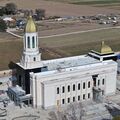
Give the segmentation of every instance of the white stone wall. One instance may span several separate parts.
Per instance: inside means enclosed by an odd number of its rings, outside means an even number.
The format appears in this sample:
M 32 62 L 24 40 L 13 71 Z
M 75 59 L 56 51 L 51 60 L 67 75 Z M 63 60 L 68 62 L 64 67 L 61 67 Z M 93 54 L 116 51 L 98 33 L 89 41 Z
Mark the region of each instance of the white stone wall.
M 70 98 L 70 102 L 73 102 L 73 97 L 75 97 L 75 101 L 79 101 L 78 98 L 79 94 L 80 96 L 80 101 L 88 100 L 93 98 L 93 80 L 92 75 L 98 74 L 98 76 L 96 79 L 96 86 L 94 87 L 104 90 L 104 95 L 106 96 L 112 94 L 114 94 L 116 90 L 116 82 L 117 64 L 114 62 L 111 63 L 113 64 L 96 65 L 98 66 L 90 67 L 85 67 L 79 70 L 71 71 L 67 71 L 59 72 L 55 74 L 46 74 L 47 72 L 42 73 L 34 74 L 31 76 L 35 76 L 35 80 L 33 78 L 32 81 L 35 81 L 35 86 L 32 88 L 37 92 L 33 93 L 35 94 L 34 100 L 35 99 L 33 103 L 38 107 L 41 106 L 45 108 L 56 106 L 58 105 L 58 99 L 59 101 L 59 105 L 67 104 L 68 104 L 68 98 Z M 65 93 L 62 93 L 62 89 L 63 85 L 65 88 Z M 67 88 L 69 84 L 71 89 L 68 93 Z M 75 91 L 72 90 L 73 84 L 75 84 Z M 78 83 L 80 83 L 80 90 L 78 90 Z M 59 94 L 57 94 L 57 87 L 59 87 Z M 88 88 L 88 83 L 90 80 L 90 88 Z M 85 81 L 85 89 L 83 89 L 83 84 Z M 88 93 L 90 93 L 90 98 L 88 98 Z M 85 94 L 85 99 L 83 99 L 83 94 Z M 102 84 L 102 80 L 104 79 L 104 84 Z M 63 104 L 63 100 L 64 98 L 64 102 Z M 99 80 L 99 85 L 98 83 Z

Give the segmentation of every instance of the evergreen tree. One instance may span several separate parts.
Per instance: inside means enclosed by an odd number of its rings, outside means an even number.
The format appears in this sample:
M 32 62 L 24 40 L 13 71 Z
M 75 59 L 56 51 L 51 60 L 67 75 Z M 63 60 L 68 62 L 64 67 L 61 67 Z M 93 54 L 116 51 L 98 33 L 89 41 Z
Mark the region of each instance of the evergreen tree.
M 12 3 L 7 3 L 5 7 L 4 6 L 5 12 L 8 16 L 10 14 L 15 14 L 17 10 L 17 8 L 16 4 Z
M 5 32 L 7 28 L 7 26 L 4 20 L 0 19 L 0 32 Z

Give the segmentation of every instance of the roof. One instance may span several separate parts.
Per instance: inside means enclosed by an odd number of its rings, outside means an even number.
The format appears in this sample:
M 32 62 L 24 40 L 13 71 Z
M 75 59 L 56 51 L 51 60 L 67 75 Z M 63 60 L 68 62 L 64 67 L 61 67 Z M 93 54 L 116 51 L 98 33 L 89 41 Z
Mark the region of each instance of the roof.
M 43 61 L 44 66 L 47 66 L 49 71 L 54 70 L 58 70 L 68 68 L 74 67 L 87 65 L 97 63 L 101 62 L 100 61 L 91 57 L 90 57 L 87 55 L 82 55 L 78 56 L 70 57 L 62 58 L 58 59 L 50 60 Z
M 109 62 L 109 60 L 104 62 L 93 58 L 86 55 L 82 55 L 80 56 L 70 57 L 58 59 L 50 60 L 42 61 L 45 67 L 46 66 L 48 67 L 48 71 L 47 71 L 36 73 L 33 74 L 39 76 L 37 77 L 52 75 L 58 73 L 67 72 L 72 71 L 70 72 L 77 71 L 79 70 L 80 71 L 84 69 L 86 70 L 90 68 L 98 67 L 107 65 L 107 64 L 111 65 L 110 64 L 112 65 L 114 62 L 115 64 L 115 62 L 111 60 Z
M 0 77 L 0 82 L 6 83 L 7 82 L 10 80 L 11 76 L 7 76 L 5 77 Z
M 8 91 L 12 91 L 13 92 L 17 95 L 19 96 L 20 95 L 24 95 L 25 93 L 25 92 L 20 86 L 16 85 L 14 88 L 14 86 L 9 88 Z
M 66 81 L 71 81 L 72 83 L 73 79 L 77 79 L 78 81 L 78 78 L 76 74 L 76 73 L 80 75 L 81 80 L 87 79 L 89 80 L 93 80 L 91 79 L 94 72 L 94 74 L 98 74 L 98 71 L 100 72 L 99 73 L 103 73 L 104 74 L 106 70 L 108 73 L 108 69 L 105 69 L 112 66 L 114 66 L 114 67 L 117 71 L 117 63 L 115 61 L 109 60 L 107 61 L 105 61 L 97 63 L 87 65 L 83 66 L 78 66 L 70 68 L 67 68 L 63 71 L 58 71 L 56 70 L 52 71 L 48 71 L 41 73 L 34 73 L 34 75 L 41 79 L 37 79 L 39 80 L 43 80 L 43 81 L 41 82 L 45 85 L 53 83 L 51 84 L 55 83 L 56 85 L 56 83 L 65 81 L 68 82 Z M 68 72 L 69 70 L 69 72 L 65 79 L 61 78 L 63 77 L 56 78 L 56 74 L 59 74 L 59 76 L 62 75 L 63 72 Z M 51 79 L 46 79 L 45 82 L 43 79 L 45 76 L 45 78 L 49 76 L 53 76 L 52 77 Z M 70 74 L 73 74 L 74 72 L 74 77 L 72 76 L 71 78 Z M 98 70 L 102 70 L 100 71 Z M 90 70 L 92 71 L 89 71 Z
M 15 20 L 10 17 L 7 17 L 2 20 L 7 21 L 13 21 Z
M 33 21 L 32 16 L 29 16 L 25 29 L 25 32 L 28 33 L 32 33 L 37 32 L 37 30 L 34 20 Z

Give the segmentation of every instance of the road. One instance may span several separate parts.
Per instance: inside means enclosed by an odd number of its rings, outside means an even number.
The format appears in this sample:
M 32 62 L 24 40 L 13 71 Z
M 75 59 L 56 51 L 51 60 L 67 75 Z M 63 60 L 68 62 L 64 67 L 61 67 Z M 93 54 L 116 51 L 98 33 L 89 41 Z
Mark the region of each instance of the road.
M 102 30 L 113 29 L 117 29 L 118 28 L 119 30 L 120 26 L 115 26 L 113 27 L 108 27 L 95 29 L 82 31 L 71 32 L 62 34 L 58 34 L 47 36 L 38 37 L 43 39 L 44 38 L 58 37 L 65 36 L 69 35 L 78 34 L 89 32 L 92 32 Z M 18 35 L 13 32 L 14 31 L 16 30 L 14 29 L 7 29 L 7 31 L 6 32 L 16 37 L 20 38 L 24 37 L 19 35 Z

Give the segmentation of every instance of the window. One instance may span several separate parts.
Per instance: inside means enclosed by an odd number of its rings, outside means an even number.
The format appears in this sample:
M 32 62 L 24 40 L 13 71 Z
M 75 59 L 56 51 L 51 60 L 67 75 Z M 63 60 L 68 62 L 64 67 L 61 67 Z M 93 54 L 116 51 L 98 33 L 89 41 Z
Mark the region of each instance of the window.
M 24 47 L 26 48 L 26 37 L 24 37 L 24 41 L 25 45 Z
M 62 100 L 62 104 L 65 104 L 65 100 L 63 98 Z
M 70 98 L 69 99 L 68 97 L 67 102 L 70 103 Z
M 90 93 L 88 93 L 88 98 L 90 98 Z
M 78 85 L 78 90 L 80 90 L 80 82 Z
M 57 94 L 59 94 L 59 87 L 57 87 Z
M 63 85 L 62 89 L 62 93 L 66 92 L 65 91 L 65 87 Z
M 32 48 L 35 48 L 35 40 L 33 35 L 32 40 Z
M 36 61 L 36 58 L 34 56 L 34 61 Z
M 90 80 L 88 83 L 88 88 L 90 88 Z
M 102 90 L 102 95 L 104 95 L 104 90 Z
M 36 47 L 38 47 L 38 40 L 36 35 Z
M 83 89 L 85 89 L 85 81 L 83 84 Z
M 95 87 L 96 85 L 96 78 L 93 78 L 93 83 Z
M 104 86 L 104 81 L 106 80 L 102 79 L 102 83 Z
M 100 80 L 98 80 L 98 87 L 100 84 Z
M 70 92 L 70 85 L 68 85 L 68 92 Z
M 73 84 L 73 91 L 75 91 L 75 84 Z
M 83 94 L 83 99 L 85 99 L 85 94 Z
M 75 97 L 73 97 L 73 102 L 75 102 Z
M 80 96 L 78 96 L 78 101 L 80 101 Z
M 21 86 L 22 85 L 21 76 L 20 74 L 19 76 L 19 85 Z
M 28 37 L 28 48 L 30 48 L 30 37 Z

